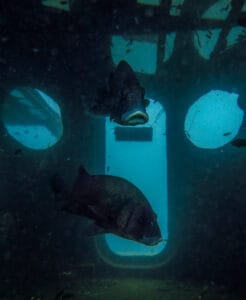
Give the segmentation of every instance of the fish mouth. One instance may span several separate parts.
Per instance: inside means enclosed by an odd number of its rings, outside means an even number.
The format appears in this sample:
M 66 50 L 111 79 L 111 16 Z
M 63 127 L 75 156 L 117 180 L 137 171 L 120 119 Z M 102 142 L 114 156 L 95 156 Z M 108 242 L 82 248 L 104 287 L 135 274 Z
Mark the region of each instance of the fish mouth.
M 144 112 L 140 110 L 136 110 L 136 111 L 127 112 L 122 115 L 121 118 L 121 122 L 124 124 L 133 125 L 146 124 L 144 123 L 148 122 L 149 118 L 146 112 Z

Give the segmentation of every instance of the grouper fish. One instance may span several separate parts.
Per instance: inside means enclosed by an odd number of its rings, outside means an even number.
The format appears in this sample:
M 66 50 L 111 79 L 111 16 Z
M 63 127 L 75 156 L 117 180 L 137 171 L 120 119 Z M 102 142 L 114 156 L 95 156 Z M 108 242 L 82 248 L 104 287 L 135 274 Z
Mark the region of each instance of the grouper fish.
M 126 61 L 121 60 L 114 71 L 110 75 L 107 82 L 106 86 L 97 89 L 96 96 L 91 107 L 91 111 L 97 114 L 106 115 L 110 116 L 110 119 L 122 125 L 128 125 L 132 126 L 134 125 L 143 124 L 147 122 L 149 118 L 145 108 L 149 104 L 148 100 L 144 99 L 145 91 L 143 87 L 140 84 L 132 68 Z
M 87 235 L 95 235 L 107 233 L 112 233 L 121 237 L 152 246 L 157 244 L 162 241 L 160 229 L 157 220 L 157 216 L 150 204 L 144 195 L 135 185 L 123 178 L 109 175 L 91 175 L 80 165 L 72 190 L 68 191 L 64 184 L 62 179 L 58 174 L 54 175 L 51 181 L 52 188 L 56 195 L 65 199 L 65 204 L 62 209 L 71 213 L 89 218 L 92 222 L 85 231 Z

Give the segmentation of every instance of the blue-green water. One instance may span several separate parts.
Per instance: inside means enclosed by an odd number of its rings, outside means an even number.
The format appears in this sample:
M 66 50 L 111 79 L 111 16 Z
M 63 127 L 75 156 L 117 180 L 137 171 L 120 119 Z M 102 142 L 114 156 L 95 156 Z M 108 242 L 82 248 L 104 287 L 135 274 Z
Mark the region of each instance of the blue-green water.
M 54 300 L 69 299 L 231 299 L 245 299 L 246 194 L 245 175 L 246 131 L 245 126 L 246 96 L 245 17 L 246 9 L 244 1 L 119 1 L 50 1 L 14 0 L 0 4 L 0 254 L 0 299 Z M 127 179 L 144 194 L 157 216 L 163 241 L 154 246 L 148 246 L 113 234 L 112 225 L 110 233 L 94 236 L 86 235 L 83 201 L 78 215 L 70 214 L 63 205 L 68 199 L 79 200 L 71 192 L 80 164 L 92 175 L 113 175 Z M 149 119 L 145 124 L 133 126 L 120 125 L 104 114 L 95 115 L 91 110 L 96 93 L 101 88 L 107 91 L 101 99 L 105 112 L 111 104 L 107 94 L 115 97 L 114 108 L 119 113 L 126 109 L 125 94 L 134 100 L 135 94 L 129 96 L 131 77 L 123 84 L 123 90 L 111 94 L 109 83 L 120 60 L 127 62 L 135 74 L 140 86 L 145 90 L 143 97 L 149 100 L 146 109 Z M 63 176 L 62 189 L 64 198 L 55 196 L 50 183 L 55 173 Z M 80 193 L 99 190 L 92 184 L 83 186 L 75 185 Z M 117 207 L 115 221 L 120 214 L 120 206 L 112 200 L 111 207 Z M 102 210 L 92 204 L 97 218 L 102 217 Z M 122 102 L 117 103 L 118 95 Z

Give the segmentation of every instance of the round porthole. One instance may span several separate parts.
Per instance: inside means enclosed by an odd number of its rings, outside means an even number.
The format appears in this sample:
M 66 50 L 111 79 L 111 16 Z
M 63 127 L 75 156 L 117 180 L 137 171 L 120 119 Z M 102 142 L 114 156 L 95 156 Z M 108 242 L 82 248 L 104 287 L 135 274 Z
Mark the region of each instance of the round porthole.
M 5 97 L 2 108 L 1 118 L 8 133 L 16 140 L 23 145 L 29 148 L 39 150 L 49 148 L 59 141 L 63 133 L 63 127 L 60 107 L 53 99 L 40 90 L 28 87 L 22 87 L 11 90 L 9 94 Z
M 218 148 L 226 144 L 236 137 L 242 123 L 244 114 L 237 104 L 238 94 L 228 92 L 219 90 L 212 90 L 201 97 L 190 107 L 186 116 L 184 127 L 187 138 L 196 146 L 202 148 L 209 148 L 211 149 Z

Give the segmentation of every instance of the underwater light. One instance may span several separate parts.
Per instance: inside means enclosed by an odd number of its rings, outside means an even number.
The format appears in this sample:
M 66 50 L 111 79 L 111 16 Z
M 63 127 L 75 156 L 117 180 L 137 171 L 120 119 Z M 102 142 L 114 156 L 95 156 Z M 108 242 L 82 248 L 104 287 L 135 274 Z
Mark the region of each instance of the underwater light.
M 232 7 L 231 0 L 219 0 L 214 3 L 203 13 L 202 18 L 203 19 L 210 19 L 225 20 L 228 16 L 230 12 Z
M 214 29 L 202 30 L 196 30 L 194 33 L 194 45 L 198 52 L 204 59 L 208 60 L 210 59 L 213 52 L 219 39 L 222 28 L 215 28 Z M 214 3 L 202 14 L 201 19 L 220 20 L 226 20 L 230 12 L 231 8 L 231 0 L 219 0 Z
M 175 40 L 176 38 L 176 32 L 169 32 L 171 33 L 167 33 L 165 39 L 165 45 L 163 51 L 164 49 L 164 55 L 163 62 L 167 62 L 170 58 L 173 53 Z
M 228 143 L 235 138 L 242 123 L 244 112 L 238 107 L 237 100 L 239 96 L 238 94 L 219 90 L 212 90 L 201 97 L 190 107 L 186 116 L 184 127 L 187 138 L 196 146 L 202 148 L 209 148 L 211 149 L 218 148 Z
M 172 16 L 180 16 L 182 7 L 184 2 L 184 0 L 173 0 L 171 1 L 170 14 Z
M 157 41 L 134 40 L 134 38 L 125 38 L 116 34 L 115 36 L 112 36 L 112 41 L 111 52 L 113 61 L 117 65 L 121 60 L 125 60 L 133 69 L 136 72 L 144 73 L 149 74 L 155 74 L 157 67 Z
M 132 126 L 121 126 L 113 122 L 110 122 L 110 118 L 106 118 L 106 137 L 105 158 L 106 162 L 105 171 L 106 175 L 114 175 L 122 177 L 128 180 L 138 187 L 144 194 L 150 203 L 156 213 L 159 226 L 164 240 L 155 246 L 148 246 L 110 234 L 106 234 L 106 242 L 110 250 L 116 255 L 126 257 L 133 256 L 137 257 L 139 256 L 152 257 L 161 253 L 167 245 L 168 233 L 168 219 L 167 196 L 167 173 L 166 150 L 166 115 L 163 107 L 158 101 L 150 100 L 150 104 L 145 108 L 150 119 L 144 124 Z M 107 259 L 111 260 L 111 256 Z
M 197 30 L 194 34 L 194 45 L 198 52 L 204 59 L 209 60 L 217 43 L 222 29 L 218 28 L 214 29 L 206 30 Z
M 39 150 L 49 148 L 59 141 L 63 133 L 63 127 L 60 108 L 54 100 L 40 90 L 28 87 L 15 88 L 5 97 L 2 108 L 1 117 L 5 127 L 10 135 L 21 144 L 29 148 Z

